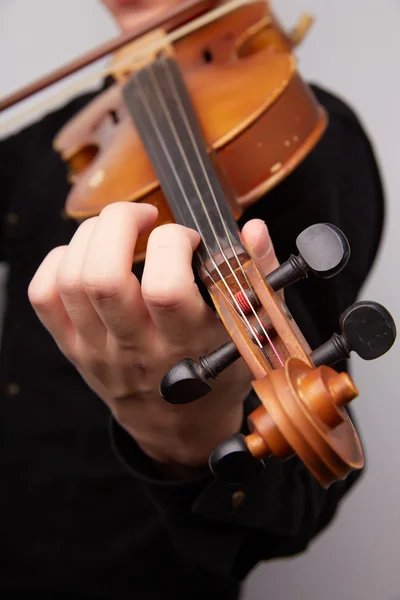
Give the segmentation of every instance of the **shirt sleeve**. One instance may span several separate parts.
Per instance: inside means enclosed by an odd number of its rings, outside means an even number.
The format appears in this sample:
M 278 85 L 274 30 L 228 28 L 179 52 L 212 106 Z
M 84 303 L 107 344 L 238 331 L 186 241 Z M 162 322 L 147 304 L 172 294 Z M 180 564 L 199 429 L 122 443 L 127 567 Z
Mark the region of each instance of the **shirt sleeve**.
M 360 472 L 353 472 L 345 480 L 335 483 L 327 490 L 323 489 L 297 457 L 286 461 L 269 458 L 261 475 L 241 486 L 232 486 L 214 480 L 208 471 L 190 481 L 167 481 L 160 476 L 149 458 L 143 454 L 134 440 L 113 421 L 112 428 L 112 442 L 119 459 L 125 464 L 154 505 L 179 554 L 191 564 L 209 571 L 240 580 L 260 561 L 298 554 L 329 524 L 336 513 L 340 502 L 360 476 Z M 348 237 L 353 251 L 345 272 L 331 280 L 323 281 L 311 278 L 286 290 L 287 304 L 313 349 L 327 340 L 338 328 L 338 320 L 342 311 L 355 301 L 375 259 L 382 233 L 384 211 L 382 186 L 377 165 L 370 142 L 355 115 L 341 102 L 319 90 L 319 95 L 328 109 L 330 120 L 328 131 L 318 146 L 290 177 L 245 213 L 244 220 L 256 217 L 266 220 L 280 261 L 286 260 L 291 252 L 296 252 L 295 239 L 303 229 L 316 222 L 330 222 L 342 229 Z M 245 402 L 248 412 L 256 399 L 249 397 Z M 347 364 L 340 364 L 337 369 L 347 369 Z
M 112 443 L 118 457 L 122 461 L 153 504 L 177 552 L 193 567 L 239 581 L 260 561 L 297 554 L 305 549 L 313 538 L 331 521 L 340 500 L 359 477 L 359 472 L 353 472 L 345 480 L 333 485 L 327 490 L 323 489 L 297 457 L 283 462 L 275 458 L 268 459 L 261 475 L 240 485 L 233 485 L 218 481 L 207 471 L 193 479 L 181 481 L 165 480 L 150 459 L 141 450 L 128 433 L 112 420 L 111 431 Z

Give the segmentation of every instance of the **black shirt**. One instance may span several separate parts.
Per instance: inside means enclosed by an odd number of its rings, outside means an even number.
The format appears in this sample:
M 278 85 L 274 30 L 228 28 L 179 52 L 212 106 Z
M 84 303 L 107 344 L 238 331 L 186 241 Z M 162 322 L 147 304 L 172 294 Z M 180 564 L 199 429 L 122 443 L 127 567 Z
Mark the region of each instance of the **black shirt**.
M 257 562 L 302 552 L 317 533 L 329 523 L 341 498 L 356 480 L 358 473 L 324 491 L 297 458 L 283 462 L 270 458 L 261 477 L 244 487 L 244 502 L 235 508 L 232 497 L 237 488 L 217 483 L 208 474 L 188 482 L 163 481 L 149 458 L 142 454 L 132 439 L 114 424 L 110 437 L 110 414 L 102 402 L 91 392 L 37 319 L 27 297 L 27 287 L 42 259 L 53 247 L 69 243 L 77 225 L 62 216 L 68 188 L 64 166 L 52 149 L 52 140 L 63 124 L 94 96 L 87 94 L 0 144 L 1 204 L 1 258 L 10 265 L 0 367 L 0 551 L 0 598 L 82 599 L 215 598 L 237 598 L 239 583 Z M 329 112 L 330 124 L 323 140 L 292 175 L 246 212 L 242 221 L 258 216 L 266 220 L 280 261 L 295 250 L 295 238 L 304 228 L 316 222 L 331 222 L 346 232 L 352 247 L 352 256 L 346 270 L 332 281 L 310 279 L 287 290 L 288 306 L 313 348 L 338 331 L 338 315 L 355 300 L 374 260 L 382 231 L 383 199 L 379 175 L 370 144 L 355 115 L 342 101 L 315 87 L 316 95 Z M 246 411 L 250 411 L 255 398 L 246 399 Z

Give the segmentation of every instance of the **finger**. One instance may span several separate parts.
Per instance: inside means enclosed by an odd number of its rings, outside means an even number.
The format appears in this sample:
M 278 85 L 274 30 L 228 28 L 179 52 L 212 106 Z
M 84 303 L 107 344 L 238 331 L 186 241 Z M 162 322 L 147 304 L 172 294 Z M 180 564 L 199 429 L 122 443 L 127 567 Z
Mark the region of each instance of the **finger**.
M 111 204 L 103 210 L 98 219 L 87 249 L 82 274 L 84 288 L 99 317 L 113 336 L 123 345 L 130 345 L 139 342 L 151 320 L 142 296 L 139 282 L 132 272 L 132 265 L 137 237 L 153 225 L 158 213 L 156 208 L 147 204 L 121 203 Z
M 261 272 L 266 275 L 278 267 L 279 265 L 269 233 L 265 222 L 259 219 L 253 219 L 245 224 L 242 230 L 241 235 L 244 245 L 251 256 L 255 261 Z
M 73 345 L 73 341 L 75 334 L 75 329 L 64 306 L 57 287 L 57 274 L 61 263 L 67 250 L 67 246 L 56 248 L 49 253 L 40 265 L 29 286 L 28 291 L 28 298 L 39 319 L 55 340 L 61 351 L 68 355 Z
M 89 243 L 97 222 L 97 216 L 82 223 L 71 240 L 58 271 L 57 280 L 58 289 L 66 310 L 81 339 L 92 346 L 100 347 L 104 342 L 106 335 L 106 329 L 87 295 L 83 285 L 82 272 L 83 265 Z
M 198 332 L 198 328 L 205 318 L 212 318 L 213 314 L 202 298 L 195 281 L 192 266 L 193 253 L 200 240 L 199 234 L 193 230 L 174 224 L 160 227 L 154 230 L 150 236 L 147 248 L 145 266 L 142 281 L 142 295 L 158 331 L 163 336 L 170 342 L 178 344 Z

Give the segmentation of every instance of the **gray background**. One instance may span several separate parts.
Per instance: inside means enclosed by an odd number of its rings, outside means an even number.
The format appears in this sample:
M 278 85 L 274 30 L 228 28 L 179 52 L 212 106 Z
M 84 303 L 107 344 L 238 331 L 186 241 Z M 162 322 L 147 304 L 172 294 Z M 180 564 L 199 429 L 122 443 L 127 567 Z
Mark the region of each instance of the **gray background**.
M 399 543 L 400 523 L 399 424 L 400 410 L 398 401 L 399 371 L 399 348 L 398 344 L 386 358 L 369 365 L 353 358 L 354 376 L 362 395 L 355 406 L 368 454 L 368 471 L 361 484 L 347 500 L 334 524 L 302 557 L 259 566 L 247 581 L 245 599 L 322 600 L 400 600 L 400 554 Z M 298 52 L 301 71 L 305 77 L 338 93 L 356 108 L 373 140 L 384 178 L 388 202 L 388 215 L 384 241 L 377 264 L 362 294 L 362 298 L 375 299 L 387 305 L 400 323 L 398 271 L 399 256 L 400 134 L 399 96 L 400 46 L 399 34 L 400 4 L 398 0 L 284 0 L 277 0 L 272 3 L 284 22 L 290 27 L 300 12 L 310 10 L 318 19 L 305 45 Z M 115 34 L 116 28 L 97 0 L 0 0 L 0 49 L 1 63 L 0 96 Z

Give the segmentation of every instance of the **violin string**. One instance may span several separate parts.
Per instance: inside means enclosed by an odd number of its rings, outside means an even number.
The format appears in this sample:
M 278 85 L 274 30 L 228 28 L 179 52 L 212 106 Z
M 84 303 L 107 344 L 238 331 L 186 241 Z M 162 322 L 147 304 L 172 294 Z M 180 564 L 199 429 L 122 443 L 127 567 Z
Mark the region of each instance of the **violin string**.
M 253 289 L 246 275 L 235 250 L 217 201 L 213 187 L 207 173 L 196 141 L 187 118 L 181 99 L 170 72 L 165 61 L 163 61 L 162 66 L 167 75 L 172 93 L 179 109 L 192 145 L 194 149 L 215 206 L 229 242 L 237 263 L 246 281 L 251 289 Z M 193 185 L 196 190 L 201 206 L 206 217 L 213 235 L 216 241 L 222 256 L 238 286 L 241 292 L 245 294 L 243 287 L 228 259 L 220 242 L 213 224 L 208 213 L 207 208 L 204 202 L 192 170 L 186 156 L 185 151 L 181 143 L 167 105 L 163 97 L 156 79 L 152 70 L 150 69 L 154 87 L 159 99 L 163 106 L 164 113 L 167 118 L 169 125 L 192 180 Z M 282 366 L 283 364 L 279 355 L 272 341 L 258 315 L 251 303 L 248 303 L 259 325 L 261 330 Z M 221 280 L 233 297 L 236 307 L 238 306 L 236 299 L 233 295 L 223 275 L 219 272 Z M 187 204 L 189 200 L 185 197 Z M 243 311 L 239 309 L 243 316 Z
M 214 190 L 202 159 L 198 145 L 188 121 L 186 112 L 183 106 L 181 99 L 170 70 L 168 61 L 162 61 L 163 68 L 169 82 L 170 87 L 179 110 L 198 160 L 200 166 L 210 192 L 212 199 L 231 249 L 235 259 L 249 288 L 254 292 L 250 282 L 243 268 L 236 251 L 227 227 L 222 215 Z M 214 236 L 222 253 L 222 249 L 212 222 L 209 216 L 205 205 L 201 196 L 200 200 L 203 210 L 206 215 Z M 230 266 L 231 273 L 235 276 L 235 274 Z M 223 254 L 224 259 L 228 262 L 225 254 Z M 152 71 L 152 76 L 154 79 L 154 74 Z M 184 150 L 181 147 L 181 152 Z
M 173 173 L 175 179 L 192 217 L 198 231 L 203 240 L 204 238 L 204 234 L 202 235 L 201 227 L 193 211 L 181 181 L 164 140 L 155 118 L 146 101 L 146 97 L 143 86 L 141 85 L 140 78 L 141 72 L 136 75 L 137 88 L 141 98 L 141 103 L 151 123 L 159 143 L 163 150 L 165 156 Z M 211 263 L 225 285 L 229 294 L 231 295 L 234 305 L 236 305 L 238 310 L 241 314 L 242 319 L 246 327 L 256 343 L 257 343 L 261 350 L 263 350 L 262 345 L 255 333 L 251 325 L 239 304 L 237 302 L 233 293 L 225 281 L 221 272 L 206 244 L 204 244 Z
M 175 141 L 178 147 L 193 185 L 218 247 L 225 262 L 230 269 L 234 277 L 236 276 L 227 258 L 205 206 L 200 190 L 184 149 L 181 143 L 166 103 L 158 84 L 157 80 L 150 66 L 147 70 L 152 80 L 153 87 L 155 91 Z M 202 229 L 193 211 L 189 200 L 186 193 L 183 188 L 178 174 L 174 168 L 174 174 L 182 193 L 182 195 L 199 232 L 204 242 L 205 237 L 201 230 Z M 208 255 L 221 280 L 231 294 L 236 308 L 241 310 L 239 305 L 236 300 L 208 247 L 207 244 L 203 243 Z M 163 149 L 166 154 L 169 163 L 172 169 L 173 163 L 167 148 L 163 140 L 162 135 L 157 126 L 155 118 L 151 115 L 152 124 L 157 131 L 160 143 L 162 143 Z M 236 253 L 235 254 L 238 264 L 241 266 Z M 149 111 L 146 104 L 146 109 L 149 114 Z M 237 284 L 241 287 L 238 279 Z M 208 269 L 207 270 L 208 274 L 211 275 Z
M 254 290 L 245 272 L 236 252 L 230 236 L 212 185 L 199 149 L 198 143 L 195 137 L 188 121 L 187 115 L 170 69 L 168 61 L 163 60 L 161 64 L 169 82 L 170 87 L 184 123 L 199 164 L 211 195 L 212 200 L 216 209 L 230 246 L 240 270 L 250 290 L 256 295 Z M 189 168 L 191 177 L 198 193 L 200 202 L 223 257 L 241 292 L 245 294 L 243 287 L 222 248 L 213 224 L 208 213 L 206 206 L 195 182 L 193 171 Z M 156 90 L 159 96 L 159 100 L 163 102 L 164 109 L 174 136 L 179 146 L 182 155 L 185 156 L 184 150 L 180 142 L 167 105 L 161 94 L 152 69 L 151 67 L 151 75 L 156 86 Z M 261 331 L 270 345 L 276 356 L 283 367 L 283 363 L 273 343 L 255 309 L 251 302 L 248 302 L 251 310 L 261 329 Z
M 220 251 L 240 290 L 245 293 L 241 283 L 237 277 L 229 262 L 221 245 L 206 208 L 200 191 L 184 149 L 181 143 L 167 105 L 158 84 L 157 79 L 152 71 L 153 67 L 151 66 L 144 70 L 151 76 L 153 86 L 176 143 L 184 161 L 202 207 Z M 228 285 L 223 275 L 216 264 L 207 247 L 207 251 L 214 266 L 220 277 L 221 281 L 225 286 L 233 300 L 237 310 L 241 315 L 252 335 L 257 342 L 264 354 L 270 362 L 260 342 L 243 311 Z M 282 367 L 283 365 L 282 360 L 263 324 L 253 306 L 250 304 L 251 310 L 259 324 L 261 330 Z M 145 108 L 151 120 L 154 128 L 156 129 L 159 140 L 162 145 L 170 166 L 172 162 L 154 117 L 149 111 L 147 102 Z M 183 197 L 193 218 L 194 216 L 188 198 L 184 192 Z M 189 124 L 185 120 L 185 127 L 190 134 L 192 145 L 193 141 Z M 173 170 L 182 192 L 182 187 L 180 184 L 179 176 L 173 168 Z M 195 219 L 196 225 L 201 236 L 201 229 Z M 200 163 L 204 171 L 204 165 L 198 155 Z M 208 179 L 212 195 L 214 192 L 211 188 L 211 183 Z M 184 108 L 180 105 L 182 112 Z M 238 260 L 241 269 L 242 267 Z
M 215 207 L 222 225 L 238 265 L 250 289 L 254 292 L 235 250 L 217 200 L 214 189 L 210 180 L 196 140 L 189 123 L 181 98 L 177 89 L 167 62 L 164 59 L 161 64 L 164 71 L 167 75 L 169 85 L 173 95 L 198 161 Z M 245 295 L 245 291 L 236 273 L 227 257 L 218 237 L 192 170 L 184 149 L 180 141 L 167 104 L 163 96 L 156 78 L 153 71 L 153 65 L 149 68 L 154 87 L 175 140 L 178 146 L 191 178 L 200 202 L 202 208 L 218 246 L 222 256 L 238 286 L 241 292 Z M 262 332 L 282 366 L 283 362 L 260 318 L 251 302 L 249 302 L 250 308 Z
M 149 73 L 152 80 L 153 86 L 166 118 L 174 138 L 181 154 L 187 170 L 189 174 L 200 203 L 218 247 L 224 260 L 235 279 L 237 284 L 241 285 L 225 253 L 206 207 L 200 190 L 194 174 L 185 151 L 180 140 L 166 102 L 160 89 L 157 80 L 151 67 L 149 67 Z M 190 138 L 200 164 L 208 186 L 213 197 L 214 191 L 206 174 L 202 163 L 198 154 L 198 150 L 189 132 Z M 174 90 L 173 91 L 174 96 L 182 116 L 184 115 L 184 110 Z M 244 274 L 242 266 L 232 244 L 231 244 L 233 253 L 238 265 Z M 184 119 L 186 130 L 190 132 L 190 126 L 188 127 L 187 121 Z M 186 195 L 184 200 L 190 205 Z M 226 235 L 228 230 L 224 227 Z
M 72 95 L 82 91 L 86 87 L 112 74 L 115 69 L 130 69 L 134 70 L 134 64 L 143 59 L 147 56 L 158 52 L 177 41 L 189 35 L 195 31 L 227 15 L 237 9 L 246 4 L 251 4 L 255 0 L 231 0 L 191 21 L 171 32 L 166 34 L 164 38 L 156 40 L 143 48 L 136 50 L 134 57 L 121 58 L 118 62 L 97 71 L 88 75 L 75 84 L 71 84 L 64 89 L 39 102 L 33 106 L 21 111 L 16 116 L 7 119 L 2 125 L 0 121 L 0 135 L 5 135 L 10 129 L 23 123 L 23 121 L 36 116 L 41 112 L 47 109 L 51 109 L 55 103 L 60 102 Z

